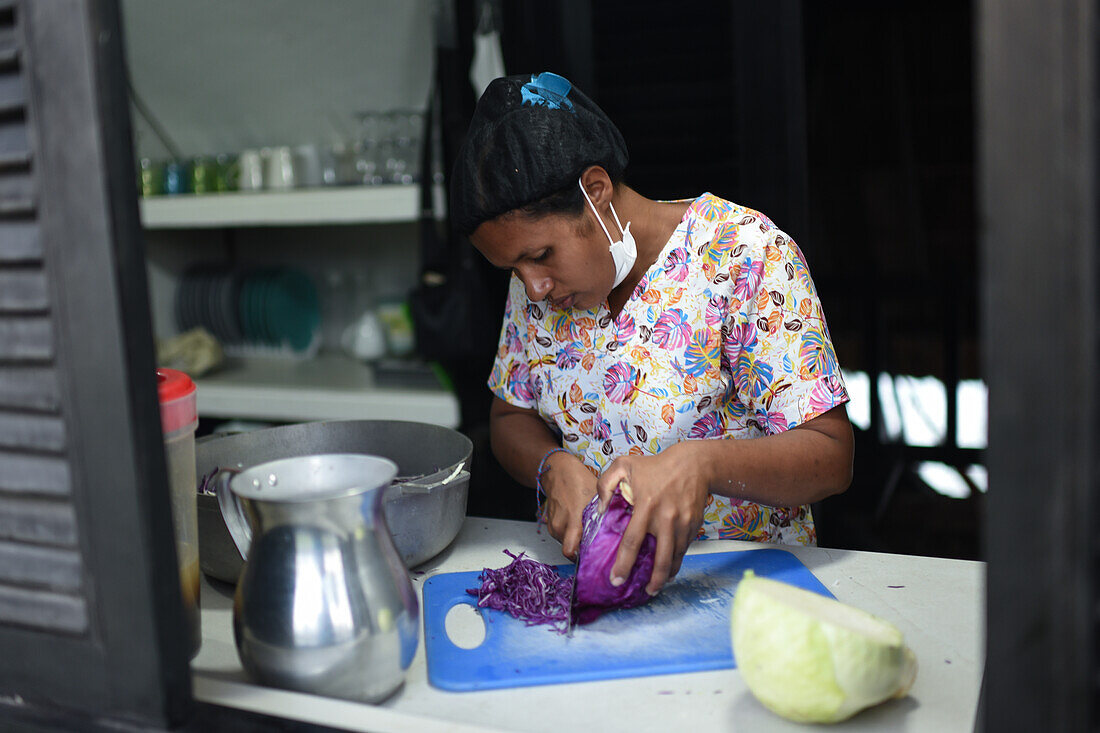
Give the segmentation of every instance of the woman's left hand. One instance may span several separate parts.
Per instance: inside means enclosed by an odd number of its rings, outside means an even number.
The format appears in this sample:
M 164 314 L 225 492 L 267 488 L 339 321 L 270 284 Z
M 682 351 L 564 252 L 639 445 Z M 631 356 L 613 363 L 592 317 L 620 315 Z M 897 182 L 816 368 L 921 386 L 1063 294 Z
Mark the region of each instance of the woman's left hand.
M 601 509 L 605 509 L 612 493 L 623 479 L 633 492 L 633 515 L 624 533 L 611 574 L 611 583 L 616 586 L 621 585 L 629 575 L 647 533 L 656 537 L 656 555 L 652 575 L 645 592 L 655 596 L 671 576 L 678 572 L 683 556 L 702 524 L 704 511 L 709 493 L 708 480 L 699 461 L 692 458 L 692 442 L 675 444 L 655 456 L 626 456 L 616 459 L 599 478 L 597 485 Z

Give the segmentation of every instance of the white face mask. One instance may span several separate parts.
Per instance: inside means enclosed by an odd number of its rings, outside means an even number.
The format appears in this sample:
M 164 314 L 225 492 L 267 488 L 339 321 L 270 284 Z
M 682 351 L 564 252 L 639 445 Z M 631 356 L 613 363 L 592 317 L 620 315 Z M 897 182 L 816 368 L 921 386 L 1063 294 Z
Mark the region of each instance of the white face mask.
M 595 215 L 610 243 L 609 250 L 612 256 L 615 269 L 615 276 L 613 288 L 621 284 L 633 266 L 637 258 L 637 250 L 634 238 L 629 230 L 630 222 L 623 227 L 612 204 L 609 203 L 614 219 L 622 234 L 622 238 L 618 242 L 613 239 L 580 180 L 578 178 L 578 183 L 587 202 Z

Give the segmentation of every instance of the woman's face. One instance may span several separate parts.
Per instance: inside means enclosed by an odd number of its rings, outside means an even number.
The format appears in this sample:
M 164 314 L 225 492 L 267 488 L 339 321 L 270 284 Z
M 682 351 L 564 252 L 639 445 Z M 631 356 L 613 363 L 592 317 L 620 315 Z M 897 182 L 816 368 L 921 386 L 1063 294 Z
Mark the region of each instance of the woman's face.
M 607 300 L 614 280 L 614 267 L 605 235 L 592 220 L 592 215 L 587 211 L 579 217 L 560 215 L 527 216 L 519 213 L 511 213 L 483 223 L 474 232 L 470 238 L 475 247 L 496 267 L 514 271 L 524 283 L 528 298 L 534 302 L 548 300 L 551 306 L 560 309 L 592 309 Z

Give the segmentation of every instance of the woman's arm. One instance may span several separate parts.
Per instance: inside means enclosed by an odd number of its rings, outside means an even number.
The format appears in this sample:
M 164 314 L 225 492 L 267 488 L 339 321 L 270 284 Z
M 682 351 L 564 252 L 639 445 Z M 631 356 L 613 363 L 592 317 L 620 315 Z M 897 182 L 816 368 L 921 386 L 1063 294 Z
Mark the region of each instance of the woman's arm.
M 654 456 L 625 456 L 614 461 L 597 482 L 602 507 L 623 478 L 633 489 L 634 513 L 624 534 L 612 572 L 612 584 L 620 585 L 631 570 L 646 533 L 657 537 L 655 565 L 647 591 L 654 595 L 679 568 L 684 553 L 701 525 L 708 492 L 767 505 L 786 507 L 811 503 L 846 490 L 851 481 L 854 439 L 844 406 L 838 406 L 784 433 L 753 439 L 735 440 L 691 440 L 674 445 Z
M 596 493 L 596 476 L 572 453 L 559 451 L 549 456 L 543 466 L 541 485 L 546 496 L 545 513 L 547 526 L 552 536 L 561 542 L 563 555 L 572 560 L 576 559 L 582 529 L 581 516 L 584 508 Z M 490 432 L 493 452 L 498 461 L 515 480 L 525 486 L 534 487 L 539 464 L 551 449 L 562 447 L 547 425 L 534 410 L 513 406 L 495 396 L 490 413 Z
M 768 506 L 793 507 L 812 503 L 847 490 L 852 478 L 854 446 L 852 427 L 843 406 L 838 406 L 788 431 L 754 440 L 721 441 L 713 440 L 691 442 L 683 448 L 703 465 L 709 488 L 713 493 L 737 499 L 745 499 Z

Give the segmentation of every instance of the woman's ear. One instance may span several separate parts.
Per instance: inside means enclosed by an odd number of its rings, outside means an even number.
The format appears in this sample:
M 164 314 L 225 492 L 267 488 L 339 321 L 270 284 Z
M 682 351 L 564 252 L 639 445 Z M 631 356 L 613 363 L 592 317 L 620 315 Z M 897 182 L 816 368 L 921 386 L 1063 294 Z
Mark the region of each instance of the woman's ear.
M 611 200 L 614 192 L 614 186 L 606 170 L 599 166 L 595 165 L 587 168 L 582 172 L 580 180 L 582 185 L 595 206 L 599 208 Z

